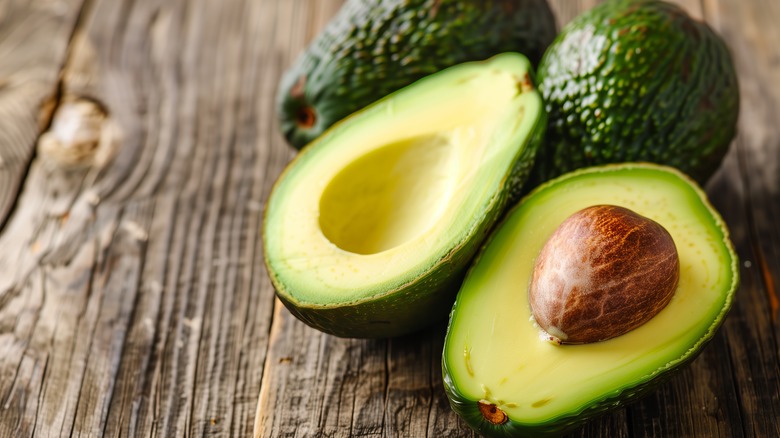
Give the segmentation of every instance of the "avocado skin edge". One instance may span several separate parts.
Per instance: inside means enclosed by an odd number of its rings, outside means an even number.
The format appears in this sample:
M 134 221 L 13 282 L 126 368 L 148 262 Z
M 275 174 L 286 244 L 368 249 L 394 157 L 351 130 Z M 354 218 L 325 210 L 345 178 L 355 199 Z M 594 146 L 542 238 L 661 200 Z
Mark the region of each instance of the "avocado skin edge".
M 730 257 L 730 267 L 733 275 L 731 284 L 722 309 L 705 334 L 682 356 L 638 380 L 635 385 L 618 389 L 577 412 L 553 418 L 543 423 L 531 424 L 520 423 L 509 418 L 506 423 L 498 425 L 492 424 L 485 420 L 478 407 L 479 400 L 473 399 L 460 392 L 448 367 L 446 343 L 442 355 L 442 367 L 443 385 L 452 409 L 474 430 L 485 437 L 533 437 L 560 436 L 576 429 L 599 417 L 624 407 L 649 394 L 676 375 L 696 358 L 710 341 L 723 323 L 731 308 L 735 293 L 740 285 L 739 260 L 730 238 L 728 229 L 716 210 L 710 203 L 705 193 L 695 181 L 685 174 L 674 168 L 653 163 L 636 162 L 612 164 L 580 169 L 560 176 L 535 188 L 506 213 L 503 220 L 496 225 L 493 232 L 486 240 L 470 266 L 475 266 L 503 223 L 526 199 L 563 181 L 583 174 L 608 172 L 612 169 L 646 168 L 662 170 L 676 175 L 686 181 L 713 215 L 714 224 L 722 234 L 722 242 Z M 457 298 L 448 318 L 447 331 L 449 333 L 458 305 Z
M 603 415 L 608 414 L 624 407 L 644 397 L 668 381 L 698 356 L 705 345 L 709 342 L 709 338 L 702 342 L 698 351 L 678 362 L 641 384 L 622 391 L 618 391 L 603 399 L 596 402 L 576 415 L 558 417 L 547 422 L 533 425 L 518 423 L 510 419 L 502 425 L 495 425 L 486 421 L 477 406 L 478 400 L 473 400 L 459 393 L 446 366 L 446 361 L 442 361 L 443 382 L 445 391 L 449 399 L 451 408 L 471 427 L 480 434 L 487 437 L 507 438 L 520 437 L 557 437 L 573 431 Z

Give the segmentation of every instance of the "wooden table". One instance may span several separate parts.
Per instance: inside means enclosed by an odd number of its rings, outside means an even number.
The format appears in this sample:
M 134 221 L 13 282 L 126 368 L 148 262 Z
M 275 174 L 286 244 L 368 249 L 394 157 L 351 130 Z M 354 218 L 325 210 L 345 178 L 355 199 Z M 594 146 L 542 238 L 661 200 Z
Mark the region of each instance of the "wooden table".
M 0 0 L 0 437 L 91 436 L 472 436 L 470 430 L 450 410 L 442 387 L 440 363 L 444 326 L 392 340 L 349 340 L 324 335 L 298 322 L 277 302 L 264 269 L 260 236 L 263 206 L 272 182 L 295 153 L 283 142 L 275 122 L 273 99 L 280 74 L 341 5 L 338 0 Z M 780 436 L 780 334 L 778 284 L 780 280 L 780 21 L 780 3 L 775 0 L 689 0 L 681 3 L 695 16 L 704 18 L 728 40 L 738 67 L 742 100 L 739 134 L 722 168 L 706 189 L 728 224 L 741 260 L 742 284 L 731 312 L 714 340 L 691 366 L 643 400 L 592 423 L 575 436 Z M 551 2 L 562 24 L 596 1 L 555 0 Z

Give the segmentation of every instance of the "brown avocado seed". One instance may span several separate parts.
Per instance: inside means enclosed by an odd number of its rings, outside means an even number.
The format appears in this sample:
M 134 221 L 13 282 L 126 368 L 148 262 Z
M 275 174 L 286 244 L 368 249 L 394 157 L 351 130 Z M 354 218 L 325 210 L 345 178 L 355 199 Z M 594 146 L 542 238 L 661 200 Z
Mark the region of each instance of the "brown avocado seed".
M 602 341 L 621 335 L 647 322 L 667 305 L 675 292 L 679 278 L 679 258 L 674 242 L 668 231 L 656 222 L 625 208 L 611 205 L 597 205 L 580 210 L 567 218 L 548 239 L 535 262 L 529 293 L 530 305 L 535 321 L 553 342 L 575 344 Z

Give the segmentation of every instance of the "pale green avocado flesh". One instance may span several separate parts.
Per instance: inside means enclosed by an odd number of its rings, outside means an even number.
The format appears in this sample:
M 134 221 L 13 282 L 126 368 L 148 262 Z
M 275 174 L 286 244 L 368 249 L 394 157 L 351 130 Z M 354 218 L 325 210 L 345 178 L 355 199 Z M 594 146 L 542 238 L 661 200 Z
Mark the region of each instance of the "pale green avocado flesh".
M 462 64 L 420 80 L 342 121 L 304 149 L 277 181 L 267 205 L 264 232 L 266 263 L 278 296 L 297 317 L 320 330 L 346 337 L 385 337 L 410 332 L 446 316 L 466 266 L 514 192 L 518 193 L 531 165 L 545 122 L 543 104 L 533 84 L 530 64 L 524 56 L 508 52 L 485 61 Z
M 474 428 L 487 436 L 518 436 L 560 432 L 577 426 L 595 415 L 618 406 L 652 387 L 672 370 L 692 359 L 719 326 L 728 310 L 738 283 L 737 261 L 724 224 L 703 193 L 689 178 L 671 168 L 641 164 L 625 164 L 586 169 L 569 174 L 539 187 L 510 212 L 491 237 L 464 281 L 451 314 L 443 357 L 445 385 L 453 407 Z M 535 260 L 547 239 L 564 219 L 583 208 L 601 204 L 611 204 L 628 208 L 661 224 L 672 236 L 678 251 L 680 263 L 679 285 L 670 303 L 646 324 L 611 340 L 581 345 L 556 345 L 545 340 L 533 321 L 528 301 L 528 287 Z M 506 414 L 506 421 L 496 425 L 479 412 L 479 401 L 485 406 L 495 406 Z

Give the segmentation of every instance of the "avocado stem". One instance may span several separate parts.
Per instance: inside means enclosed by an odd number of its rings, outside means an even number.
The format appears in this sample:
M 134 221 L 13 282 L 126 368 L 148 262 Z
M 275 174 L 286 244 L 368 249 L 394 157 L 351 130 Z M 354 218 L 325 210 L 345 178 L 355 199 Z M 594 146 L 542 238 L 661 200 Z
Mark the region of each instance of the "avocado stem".
M 316 121 L 316 115 L 313 109 L 309 106 L 304 106 L 299 108 L 296 114 L 296 120 L 299 127 L 306 128 L 311 128 L 315 125 Z

